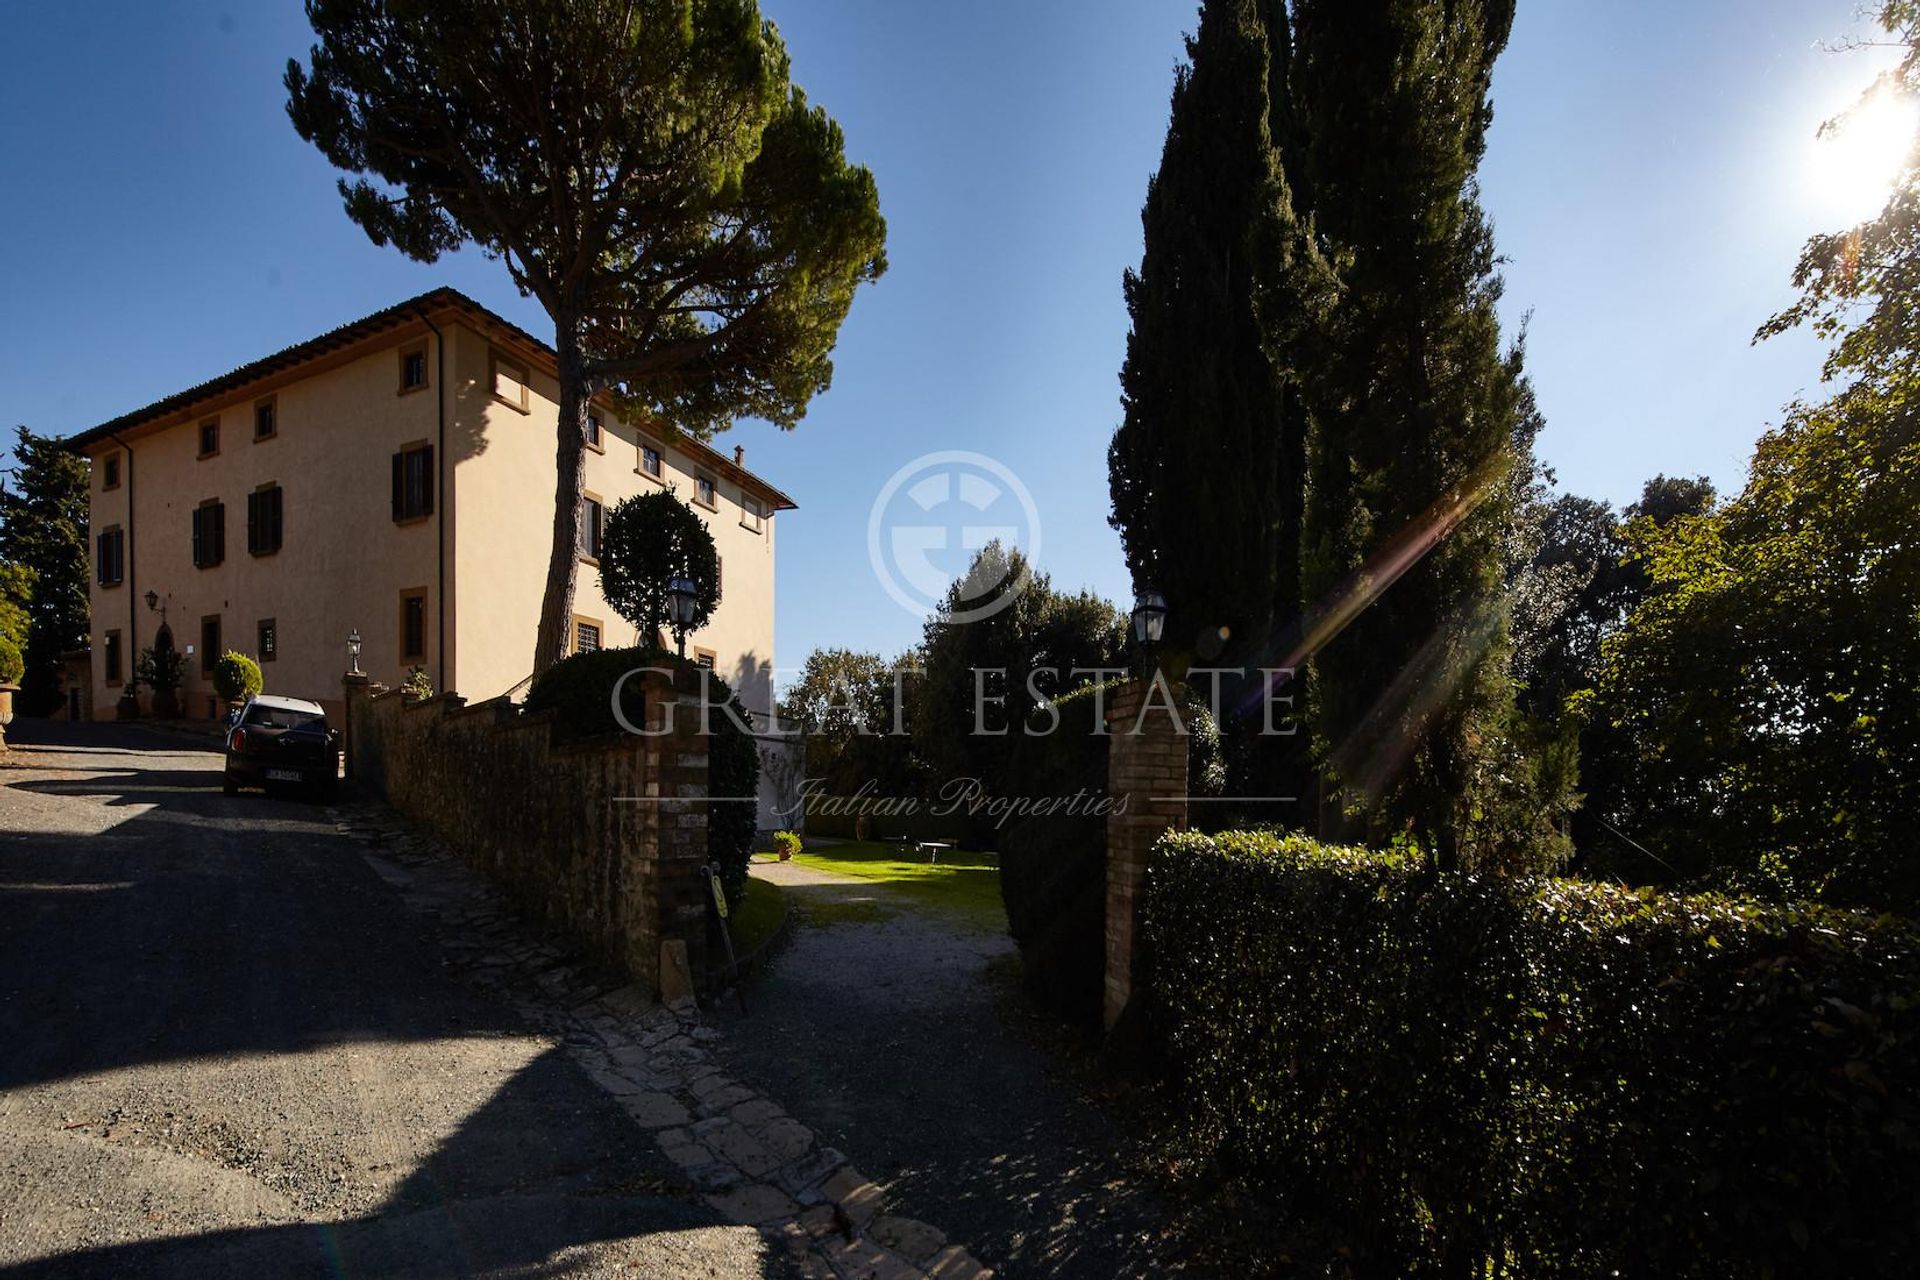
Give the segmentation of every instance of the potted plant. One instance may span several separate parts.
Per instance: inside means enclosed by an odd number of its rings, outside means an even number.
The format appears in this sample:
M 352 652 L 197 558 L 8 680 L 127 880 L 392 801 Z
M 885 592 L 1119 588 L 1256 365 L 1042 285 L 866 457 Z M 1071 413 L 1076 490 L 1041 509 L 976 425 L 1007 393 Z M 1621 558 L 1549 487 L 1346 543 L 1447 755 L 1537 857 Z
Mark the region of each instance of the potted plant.
M 212 680 L 216 693 L 226 704 L 230 712 L 239 708 L 248 699 L 262 691 L 263 677 L 260 666 L 249 656 L 229 650 L 215 663 L 212 673 Z
M 410 668 L 400 687 L 404 700 L 408 702 L 417 702 L 427 700 L 435 695 L 431 680 L 424 668 L 416 665 Z
M 773 842 L 779 861 L 787 861 L 802 850 L 803 844 L 801 837 L 793 831 L 784 830 L 773 833 Z
M 142 651 L 136 665 L 136 682 L 152 691 L 152 710 L 155 718 L 170 719 L 179 717 L 180 707 L 177 692 L 184 678 L 185 661 L 179 651 L 170 645 L 150 647 Z
M 10 724 L 13 717 L 13 696 L 24 673 L 24 662 L 19 647 L 9 638 L 0 635 L 0 750 L 5 750 L 5 727 Z

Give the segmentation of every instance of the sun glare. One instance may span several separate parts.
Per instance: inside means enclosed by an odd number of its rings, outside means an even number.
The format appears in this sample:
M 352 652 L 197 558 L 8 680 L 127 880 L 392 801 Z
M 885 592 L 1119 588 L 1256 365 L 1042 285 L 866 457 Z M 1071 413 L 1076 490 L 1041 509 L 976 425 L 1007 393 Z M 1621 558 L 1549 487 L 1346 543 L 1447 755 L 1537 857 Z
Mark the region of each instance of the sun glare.
M 1895 180 L 1909 160 L 1920 125 L 1920 108 L 1912 100 L 1884 90 L 1872 96 L 1820 137 L 1817 145 L 1815 179 L 1821 196 L 1837 211 L 1852 220 L 1870 219 L 1885 205 Z

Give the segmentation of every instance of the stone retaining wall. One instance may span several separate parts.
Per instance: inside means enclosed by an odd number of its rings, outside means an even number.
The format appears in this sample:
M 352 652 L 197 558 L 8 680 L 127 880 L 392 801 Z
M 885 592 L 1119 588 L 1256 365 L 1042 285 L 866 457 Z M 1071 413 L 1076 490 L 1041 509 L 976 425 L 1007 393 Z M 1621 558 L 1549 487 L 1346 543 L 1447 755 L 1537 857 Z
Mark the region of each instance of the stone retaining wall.
M 523 715 L 505 698 L 470 706 L 451 693 L 414 703 L 376 684 L 347 684 L 348 775 L 383 795 L 395 809 L 428 827 L 504 890 L 529 918 L 578 940 L 594 960 L 670 997 L 700 983 L 707 970 L 706 811 L 708 756 L 699 729 L 699 693 L 677 690 L 668 676 L 652 672 L 641 678 L 651 735 L 559 742 L 551 713 Z M 687 974 L 676 974 L 675 944 L 685 947 Z

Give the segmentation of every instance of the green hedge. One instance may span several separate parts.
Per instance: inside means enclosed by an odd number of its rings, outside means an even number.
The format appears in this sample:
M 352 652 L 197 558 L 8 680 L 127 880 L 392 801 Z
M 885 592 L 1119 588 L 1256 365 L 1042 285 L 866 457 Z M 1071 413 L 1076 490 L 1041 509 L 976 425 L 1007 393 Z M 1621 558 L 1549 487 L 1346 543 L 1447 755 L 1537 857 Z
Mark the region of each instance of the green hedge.
M 1920 943 L 1905 922 L 1727 900 L 1641 894 L 1571 881 L 1435 877 L 1392 857 L 1323 847 L 1303 838 L 1239 833 L 1165 837 L 1150 864 L 1142 908 L 1156 1020 L 1188 1139 L 1313 1229 L 1336 1275 L 1835 1276 L 1910 1275 L 1920 1232 Z
M 8 637 L 0 636 L 0 684 L 17 684 L 24 673 L 24 663 L 21 649 Z
M 568 657 L 536 678 L 525 703 L 526 712 L 553 711 L 556 716 L 556 732 L 562 739 L 601 736 L 623 732 L 613 707 L 613 690 L 627 672 L 646 667 L 673 669 L 681 660 L 644 648 L 602 649 Z M 717 863 L 730 903 L 738 903 L 744 893 L 757 819 L 757 805 L 741 800 L 710 805 L 707 830 L 709 859 Z M 732 797 L 756 796 L 760 773 L 756 740 L 717 708 L 709 715 L 709 795 Z M 741 724 L 752 725 L 751 717 L 725 679 L 708 671 L 708 699 L 716 706 L 731 705 Z M 642 680 L 637 676 L 621 685 L 621 713 L 631 725 L 646 724 Z

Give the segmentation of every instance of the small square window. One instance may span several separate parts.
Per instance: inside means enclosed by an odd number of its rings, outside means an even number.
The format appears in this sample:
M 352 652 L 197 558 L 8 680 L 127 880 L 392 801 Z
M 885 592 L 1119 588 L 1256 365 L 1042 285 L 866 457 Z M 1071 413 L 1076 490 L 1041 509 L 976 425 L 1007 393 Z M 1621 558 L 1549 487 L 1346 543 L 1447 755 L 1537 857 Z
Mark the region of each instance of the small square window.
M 400 391 L 403 393 L 424 388 L 428 385 L 427 356 L 425 344 L 405 349 L 400 353 Z
M 492 363 L 492 385 L 495 398 L 515 409 L 524 412 L 530 411 L 530 389 L 527 370 L 523 365 L 496 354 Z
M 258 441 L 273 438 L 277 433 L 277 401 L 271 397 L 257 402 L 254 407 L 254 439 Z
M 717 490 L 715 482 L 711 477 L 699 474 L 696 478 L 696 500 L 699 504 L 712 509 L 717 509 Z
M 664 468 L 662 452 L 651 444 L 641 443 L 639 453 L 640 457 L 639 468 L 642 473 L 657 479 L 663 477 Z
M 102 490 L 112 490 L 118 488 L 120 484 L 120 456 L 116 453 L 108 455 L 103 459 L 102 470 Z
M 757 534 L 764 530 L 765 508 L 758 499 L 750 496 L 743 496 L 741 505 L 742 513 L 741 524 Z
M 198 429 L 198 457 L 203 459 L 219 454 L 219 420 L 215 418 L 201 423 Z
M 590 412 L 586 415 L 585 424 L 585 442 L 588 447 L 597 451 L 604 451 L 603 436 L 603 423 L 599 414 Z
M 263 619 L 257 623 L 257 650 L 258 660 L 263 663 L 274 661 L 277 655 L 277 624 L 275 619 Z
M 698 666 L 710 671 L 716 668 L 716 655 L 713 651 L 704 649 L 695 649 L 694 654 L 695 661 Z
M 575 644 L 574 648 L 576 653 L 589 653 L 599 651 L 602 646 L 602 630 L 599 623 L 583 619 L 577 619 L 575 626 Z

